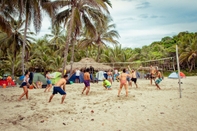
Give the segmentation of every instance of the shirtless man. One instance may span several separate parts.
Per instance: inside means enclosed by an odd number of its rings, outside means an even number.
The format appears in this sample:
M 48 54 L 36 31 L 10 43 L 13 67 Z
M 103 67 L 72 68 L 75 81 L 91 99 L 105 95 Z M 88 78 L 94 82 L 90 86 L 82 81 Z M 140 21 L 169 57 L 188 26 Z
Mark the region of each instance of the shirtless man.
M 86 89 L 86 94 L 87 96 L 90 90 L 90 77 L 89 68 L 87 68 L 84 74 L 84 83 L 85 87 L 83 88 L 82 95 Z
M 132 73 L 131 76 L 131 88 L 132 86 L 132 80 L 136 86 L 137 89 L 138 87 L 138 86 L 136 82 L 137 82 L 136 71 L 134 69 L 130 72 Z
M 53 88 L 53 92 L 51 96 L 50 97 L 49 101 L 50 103 L 52 99 L 55 94 L 59 93 L 64 96 L 62 96 L 61 104 L 63 104 L 64 100 L 66 96 L 65 87 L 66 87 L 66 83 L 68 76 L 67 74 L 62 77 L 64 78 L 62 78 L 55 84 Z M 62 88 L 63 86 L 63 90 Z
M 153 68 L 151 64 L 150 69 L 150 83 L 152 86 L 152 80 L 155 80 L 155 77 L 156 71 L 154 67 Z
M 125 87 L 126 95 L 127 97 L 128 95 L 128 90 L 127 77 L 132 77 L 130 75 L 126 73 L 126 69 L 123 69 L 123 73 L 119 75 L 120 83 L 120 87 L 118 91 L 118 98 L 120 96 L 120 92 L 121 92 L 123 85 Z
M 159 85 L 159 84 L 162 80 L 162 76 L 160 71 L 156 70 L 158 79 L 155 81 L 155 83 L 158 89 L 161 89 Z

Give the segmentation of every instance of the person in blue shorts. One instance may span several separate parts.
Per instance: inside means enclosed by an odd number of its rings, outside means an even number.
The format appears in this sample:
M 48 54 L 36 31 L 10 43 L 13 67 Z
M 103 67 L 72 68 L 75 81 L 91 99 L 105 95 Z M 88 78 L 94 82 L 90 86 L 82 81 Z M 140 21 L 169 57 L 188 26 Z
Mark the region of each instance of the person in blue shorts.
M 103 85 L 107 90 L 111 90 L 111 82 L 107 80 L 104 78 L 103 81 Z
M 60 93 L 62 96 L 61 104 L 63 104 L 64 100 L 66 96 L 65 87 L 66 87 L 66 83 L 68 76 L 67 74 L 62 77 L 64 78 L 62 78 L 55 84 L 53 88 L 53 92 L 51 96 L 50 97 L 49 101 L 50 103 L 55 94 Z
M 49 71 L 47 71 L 46 76 L 47 87 L 46 87 L 44 91 L 45 93 L 48 89 L 48 92 L 50 92 L 50 90 L 52 87 L 51 77 L 52 79 L 53 77 L 52 78 Z
M 161 89 L 159 85 L 159 84 L 162 80 L 162 76 L 160 71 L 156 70 L 158 79 L 155 80 L 155 84 L 159 90 L 160 89 Z
M 20 87 L 23 88 L 23 92 L 24 91 L 21 95 L 18 100 L 20 101 L 22 98 L 22 97 L 26 95 L 26 99 L 28 99 L 28 92 L 29 80 L 29 76 L 30 72 L 28 71 L 26 71 L 25 74 L 23 81 Z

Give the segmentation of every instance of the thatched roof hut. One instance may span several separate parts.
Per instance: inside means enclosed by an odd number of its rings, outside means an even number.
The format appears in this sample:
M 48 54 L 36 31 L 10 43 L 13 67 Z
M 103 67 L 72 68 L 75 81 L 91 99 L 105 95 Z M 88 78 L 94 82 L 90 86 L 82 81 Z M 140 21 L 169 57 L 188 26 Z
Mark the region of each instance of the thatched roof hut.
M 94 67 L 94 69 L 99 71 L 103 71 L 107 70 L 112 69 L 112 67 L 101 63 L 96 62 L 94 59 L 90 58 L 84 58 L 82 59 L 78 62 L 74 62 L 73 65 L 73 69 L 80 68 L 78 69 L 85 68 L 89 68 L 90 66 Z M 70 70 L 71 66 L 70 64 L 65 67 L 67 68 L 65 69 Z

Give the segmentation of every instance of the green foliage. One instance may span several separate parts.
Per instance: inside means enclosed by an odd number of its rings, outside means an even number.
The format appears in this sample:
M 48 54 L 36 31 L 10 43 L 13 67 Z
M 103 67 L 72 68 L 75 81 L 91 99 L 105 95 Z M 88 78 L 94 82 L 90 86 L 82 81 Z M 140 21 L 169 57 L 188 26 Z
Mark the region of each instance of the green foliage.
M 89 0 L 81 2 L 81 1 L 64 2 L 56 1 L 55 2 L 32 0 L 25 0 L 20 7 L 17 0 L 7 1 L 1 1 L 0 6 L 1 13 L 0 28 L 0 72 L 10 71 L 14 74 L 18 74 L 21 73 L 20 64 L 24 65 L 25 63 L 26 68 L 37 67 L 46 70 L 57 70 L 62 67 L 62 65 L 68 62 L 74 58 L 75 63 L 85 57 L 90 57 L 100 62 L 106 63 L 123 62 L 138 62 L 139 65 L 142 61 L 146 61 L 169 57 L 175 57 L 176 53 L 176 45 L 179 45 L 179 56 L 181 69 L 186 71 L 185 74 L 191 72 L 187 75 L 195 75 L 197 63 L 197 32 L 193 33 L 187 32 L 182 32 L 172 37 L 166 36 L 159 41 L 153 42 L 140 48 L 122 48 L 118 41 L 119 35 L 115 28 L 115 24 L 110 24 L 113 23 L 108 10 L 108 6 L 112 6 L 110 0 L 100 1 L 95 1 Z M 46 11 L 53 20 L 54 24 L 51 29 L 51 33 L 42 38 L 38 39 L 36 42 L 32 39 L 33 33 L 28 30 L 29 26 L 33 19 L 34 23 L 35 31 L 40 32 L 41 24 L 42 11 Z M 55 17 L 54 16 L 58 8 L 65 6 L 61 9 Z M 16 16 L 20 18 L 19 20 L 15 20 L 12 16 Z M 65 29 L 60 26 L 63 22 Z M 171 72 L 165 72 L 164 75 L 167 75 Z M 26 22 L 26 27 L 24 30 L 24 23 Z M 2 2 L 6 5 L 8 6 L 3 6 Z M 22 49 L 22 58 L 20 57 Z M 76 41 L 73 45 L 72 41 Z M 64 35 L 65 31 L 67 35 Z M 72 45 L 74 46 L 72 51 Z M 26 35 L 24 32 L 26 30 Z

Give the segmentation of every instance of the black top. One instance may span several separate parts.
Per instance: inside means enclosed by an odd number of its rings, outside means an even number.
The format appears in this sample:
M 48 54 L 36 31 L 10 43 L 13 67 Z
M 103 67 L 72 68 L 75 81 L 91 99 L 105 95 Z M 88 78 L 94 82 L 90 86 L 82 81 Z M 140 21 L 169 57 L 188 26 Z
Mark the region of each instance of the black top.
M 33 72 L 30 72 L 29 77 L 29 83 L 32 84 L 33 80 Z
M 94 69 L 91 65 L 90 68 L 90 74 L 94 74 Z

